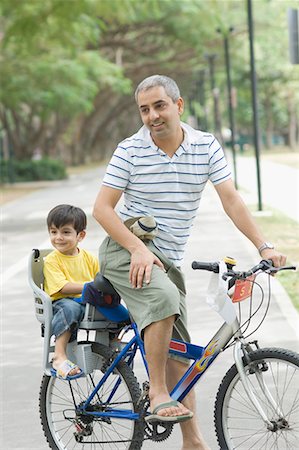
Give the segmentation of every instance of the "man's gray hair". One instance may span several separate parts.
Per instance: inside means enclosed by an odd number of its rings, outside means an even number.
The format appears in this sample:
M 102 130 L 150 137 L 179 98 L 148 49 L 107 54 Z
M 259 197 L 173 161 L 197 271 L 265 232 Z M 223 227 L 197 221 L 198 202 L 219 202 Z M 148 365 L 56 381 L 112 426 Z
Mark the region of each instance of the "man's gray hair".
M 175 103 L 180 96 L 180 91 L 176 83 L 172 78 L 162 75 L 153 75 L 146 78 L 140 82 L 136 89 L 135 93 L 135 97 L 136 103 L 138 99 L 138 95 L 141 91 L 145 91 L 154 87 L 160 86 L 164 87 L 166 93 Z

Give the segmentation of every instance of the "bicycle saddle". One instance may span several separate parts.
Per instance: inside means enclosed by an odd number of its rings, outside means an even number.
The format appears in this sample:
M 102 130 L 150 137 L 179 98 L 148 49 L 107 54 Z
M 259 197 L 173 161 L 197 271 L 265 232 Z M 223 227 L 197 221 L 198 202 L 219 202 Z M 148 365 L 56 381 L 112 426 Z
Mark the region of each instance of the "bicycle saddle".
M 95 278 L 94 281 L 95 286 L 97 289 L 105 294 L 115 295 L 119 295 L 118 294 L 109 280 L 104 277 L 101 273 L 97 273 Z

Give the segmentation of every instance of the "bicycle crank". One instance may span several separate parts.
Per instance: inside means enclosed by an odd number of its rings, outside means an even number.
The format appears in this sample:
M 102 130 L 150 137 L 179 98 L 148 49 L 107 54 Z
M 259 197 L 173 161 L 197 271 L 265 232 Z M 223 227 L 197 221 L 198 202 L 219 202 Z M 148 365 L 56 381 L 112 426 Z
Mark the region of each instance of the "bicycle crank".
M 158 442 L 165 440 L 169 437 L 173 429 L 173 424 L 161 421 L 156 423 L 151 424 L 147 423 L 146 424 L 144 429 L 145 439 L 149 439 L 153 441 Z
M 171 433 L 173 428 L 173 424 L 165 422 L 159 422 L 152 424 L 150 424 L 144 421 L 144 433 L 145 439 L 149 439 L 153 441 L 157 442 L 165 440 L 169 437 Z M 143 384 L 143 388 L 142 393 L 138 401 L 138 405 L 139 409 L 140 417 L 142 420 L 146 416 L 146 412 L 147 412 L 150 405 L 149 396 L 148 397 L 149 391 L 149 382 L 145 381 Z

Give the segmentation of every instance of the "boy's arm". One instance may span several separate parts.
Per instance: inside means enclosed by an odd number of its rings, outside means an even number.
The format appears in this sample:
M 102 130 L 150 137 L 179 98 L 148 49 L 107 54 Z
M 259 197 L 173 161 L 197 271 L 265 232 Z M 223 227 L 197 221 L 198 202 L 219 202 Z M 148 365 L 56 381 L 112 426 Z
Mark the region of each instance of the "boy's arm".
M 59 292 L 66 295 L 71 294 L 81 294 L 83 289 L 84 284 L 71 282 L 67 282 Z
M 72 282 L 68 281 L 65 276 L 58 263 L 52 260 L 50 261 L 46 259 L 44 263 L 44 269 L 43 269 L 45 281 L 45 289 L 48 294 L 52 297 L 56 294 L 60 293 L 68 295 L 73 294 L 81 294 L 84 284 Z

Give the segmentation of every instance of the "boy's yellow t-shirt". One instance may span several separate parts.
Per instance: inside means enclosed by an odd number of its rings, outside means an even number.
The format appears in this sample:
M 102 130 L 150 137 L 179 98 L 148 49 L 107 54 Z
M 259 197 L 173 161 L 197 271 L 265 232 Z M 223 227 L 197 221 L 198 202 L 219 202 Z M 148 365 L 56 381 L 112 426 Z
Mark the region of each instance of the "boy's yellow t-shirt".
M 44 290 L 46 291 L 53 301 L 67 296 L 59 292 L 68 282 L 81 283 L 83 284 L 94 280 L 95 276 L 99 270 L 99 264 L 97 259 L 95 256 L 83 249 L 79 249 L 79 253 L 75 256 L 65 255 L 56 250 L 47 255 L 44 261 Z M 71 297 L 80 297 L 82 294 L 70 294 Z

